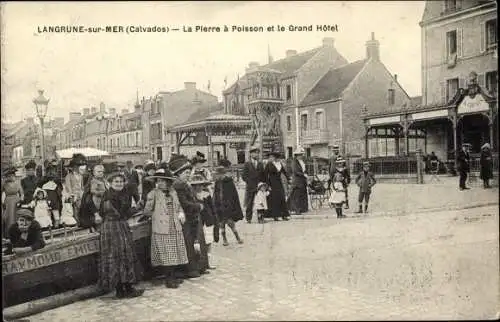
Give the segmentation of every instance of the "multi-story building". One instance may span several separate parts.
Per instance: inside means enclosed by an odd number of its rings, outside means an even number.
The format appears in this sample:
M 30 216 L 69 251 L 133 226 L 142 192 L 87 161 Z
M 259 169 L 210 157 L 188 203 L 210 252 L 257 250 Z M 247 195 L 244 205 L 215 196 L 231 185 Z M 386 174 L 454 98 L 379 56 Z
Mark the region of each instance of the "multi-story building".
M 289 153 L 300 144 L 300 140 L 295 131 L 288 131 L 287 123 L 296 124 L 299 106 L 320 79 L 332 68 L 339 67 L 347 64 L 347 60 L 337 51 L 334 45 L 334 38 L 323 38 L 322 46 L 300 53 L 294 50 L 287 50 L 285 58 L 275 61 L 269 56 L 268 64 L 261 66 L 256 62 L 250 62 L 245 75 L 229 88 L 223 92 L 226 114 L 252 115 L 255 123 L 262 124 L 256 127 L 262 127 L 262 136 L 279 136 L 278 141 L 282 141 L 284 146 L 288 148 Z M 254 136 L 250 141 L 256 141 Z
M 85 147 L 91 147 L 96 148 L 102 150 L 106 150 L 107 134 L 107 125 L 108 115 L 105 104 L 101 102 L 98 110 L 96 107 L 92 107 L 89 112 L 89 110 L 84 108 L 85 124 Z
M 467 0 L 447 0 L 443 1 L 427 1 L 421 22 L 422 70 L 422 99 L 418 106 L 398 110 L 382 115 L 371 115 L 366 119 L 370 131 L 391 130 L 391 138 L 402 139 L 401 135 L 394 135 L 394 131 L 404 134 L 416 136 L 415 140 L 420 140 L 422 150 L 426 153 L 435 152 L 441 160 L 454 159 L 458 150 L 463 143 L 471 143 L 473 152 L 479 152 L 481 146 L 488 141 L 496 151 L 498 148 L 498 121 L 497 86 L 498 82 L 497 69 L 497 5 L 495 1 Z
M 176 143 L 167 132 L 168 128 L 186 121 L 190 115 L 203 106 L 215 106 L 218 102 L 217 97 L 209 93 L 196 89 L 196 82 L 184 82 L 184 89 L 172 92 L 161 91 L 158 94 L 143 101 L 144 108 L 145 112 L 149 114 L 149 140 L 151 156 L 154 160 L 167 160 L 175 149 Z

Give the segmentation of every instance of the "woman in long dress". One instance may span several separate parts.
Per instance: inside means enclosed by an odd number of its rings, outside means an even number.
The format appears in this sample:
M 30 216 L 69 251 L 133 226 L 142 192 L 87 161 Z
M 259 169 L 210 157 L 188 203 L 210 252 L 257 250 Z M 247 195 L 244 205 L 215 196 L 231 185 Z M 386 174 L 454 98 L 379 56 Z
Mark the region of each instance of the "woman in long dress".
M 489 143 L 485 143 L 481 148 L 480 161 L 480 177 L 483 181 L 483 186 L 485 189 L 490 188 L 489 180 L 493 178 L 493 162 L 492 155 Z
M 304 213 L 308 211 L 307 178 L 305 164 L 303 160 L 304 150 L 300 147 L 294 152 L 295 158 L 292 162 L 292 170 L 289 202 L 289 209 L 296 214 L 300 214 Z
M 280 216 L 284 220 L 288 220 L 289 215 L 288 208 L 286 204 L 286 199 L 285 190 L 283 186 L 281 177 L 284 172 L 285 174 L 285 169 L 281 162 L 278 159 L 280 154 L 272 151 L 269 156 L 269 160 L 266 165 L 264 171 L 266 182 L 270 188 L 270 193 L 268 199 L 269 212 L 270 216 L 274 218 L 276 222 Z
M 15 177 L 16 169 L 12 168 L 5 171 L 5 180 L 2 185 L 2 205 L 3 209 L 2 222 L 3 229 L 2 230 L 3 236 L 7 236 L 8 230 L 17 220 L 16 213 L 17 203 L 21 200 L 22 192 L 21 186 L 15 181 Z
M 99 212 L 103 219 L 100 229 L 100 251 L 99 284 L 103 290 L 108 291 L 115 289 L 117 298 L 131 298 L 143 295 L 144 290 L 135 289 L 133 286 L 138 280 L 140 265 L 134 250 L 133 237 L 127 220 L 133 215 L 131 210 L 132 198 L 131 194 L 125 188 L 125 175 L 118 173 L 112 173 L 109 178 L 110 188 L 105 192 Z

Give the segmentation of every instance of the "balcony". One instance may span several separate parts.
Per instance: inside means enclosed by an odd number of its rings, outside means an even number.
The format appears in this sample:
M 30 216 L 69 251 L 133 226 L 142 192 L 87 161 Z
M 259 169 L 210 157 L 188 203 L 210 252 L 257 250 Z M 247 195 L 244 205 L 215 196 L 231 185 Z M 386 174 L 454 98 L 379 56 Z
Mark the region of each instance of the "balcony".
M 312 130 L 302 130 L 302 141 L 304 145 L 326 144 L 328 144 L 328 143 L 330 139 L 330 134 L 329 130 L 325 129 L 314 129 Z
M 278 97 L 274 95 L 268 95 L 267 93 L 264 93 L 250 97 L 248 102 L 249 104 L 262 103 L 271 103 L 282 104 L 284 103 L 284 99 L 280 97 Z

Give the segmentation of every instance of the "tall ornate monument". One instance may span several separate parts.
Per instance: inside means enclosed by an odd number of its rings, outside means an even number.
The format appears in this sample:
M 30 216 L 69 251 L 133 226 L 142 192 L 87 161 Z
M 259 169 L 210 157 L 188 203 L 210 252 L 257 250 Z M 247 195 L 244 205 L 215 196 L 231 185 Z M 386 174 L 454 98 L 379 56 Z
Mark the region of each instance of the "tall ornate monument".
M 284 101 L 281 97 L 281 93 L 279 80 L 281 72 L 275 70 L 263 67 L 257 67 L 247 73 L 251 88 L 250 98 L 248 102 L 249 115 L 251 116 L 253 125 L 252 128 L 252 137 L 251 144 L 258 144 L 261 148 L 261 158 L 267 153 L 273 151 L 283 153 L 284 149 L 280 123 L 280 111 Z

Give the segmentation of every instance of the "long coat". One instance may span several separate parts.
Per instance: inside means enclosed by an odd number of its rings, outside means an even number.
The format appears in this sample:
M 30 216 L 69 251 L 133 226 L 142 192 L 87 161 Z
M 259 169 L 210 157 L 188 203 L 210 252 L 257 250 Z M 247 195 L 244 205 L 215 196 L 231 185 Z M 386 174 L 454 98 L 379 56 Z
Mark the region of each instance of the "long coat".
M 203 228 L 200 216 L 202 203 L 198 201 L 192 187 L 186 182 L 179 179 L 176 179 L 172 185 L 176 192 L 182 209 L 183 209 L 186 219 L 186 221 L 183 226 L 183 231 L 188 258 L 189 262 L 187 267 L 189 271 L 203 271 L 209 268 L 208 257 L 208 247 L 206 244 Z M 195 251 L 194 245 L 197 240 L 200 245 L 200 253 L 198 256 Z
M 266 164 L 264 175 L 265 174 L 266 183 L 268 184 L 271 190 L 268 199 L 268 204 L 269 212 L 268 212 L 271 217 L 289 216 L 286 200 L 285 190 L 282 183 L 282 174 L 286 174 L 285 167 L 282 165 L 278 171 L 277 167 L 271 161 Z
M 214 202 L 215 210 L 217 214 L 220 221 L 224 222 L 230 219 L 236 222 L 243 219 L 243 214 L 238 193 L 235 185 L 233 179 L 229 176 L 224 176 L 215 180 L 214 195 Z
M 24 195 L 23 204 L 29 204 L 33 199 L 33 195 L 38 185 L 39 178 L 37 176 L 33 175 L 34 176 L 27 176 L 21 180 L 21 187 Z
M 288 201 L 289 203 L 289 209 L 294 211 L 298 213 L 303 213 L 308 211 L 308 206 L 307 183 L 307 178 L 302 167 L 297 159 L 293 159 L 291 166 L 292 169 L 291 176 L 290 196 Z
M 457 160 L 458 162 L 458 170 L 461 172 L 466 172 L 466 173 L 470 171 L 470 157 L 469 153 L 462 150 L 460 150 Z
M 254 165 L 252 161 L 247 161 L 244 165 L 242 173 L 242 179 L 246 184 L 245 193 L 245 197 L 244 201 L 247 215 L 251 213 L 253 208 L 253 200 L 257 191 L 257 186 L 259 182 L 265 182 L 264 171 L 264 167 L 262 162 L 257 162 L 257 166 Z
M 484 148 L 481 152 L 480 159 L 480 178 L 483 180 L 488 180 L 493 178 L 493 163 L 492 154 L 490 150 L 486 150 Z

